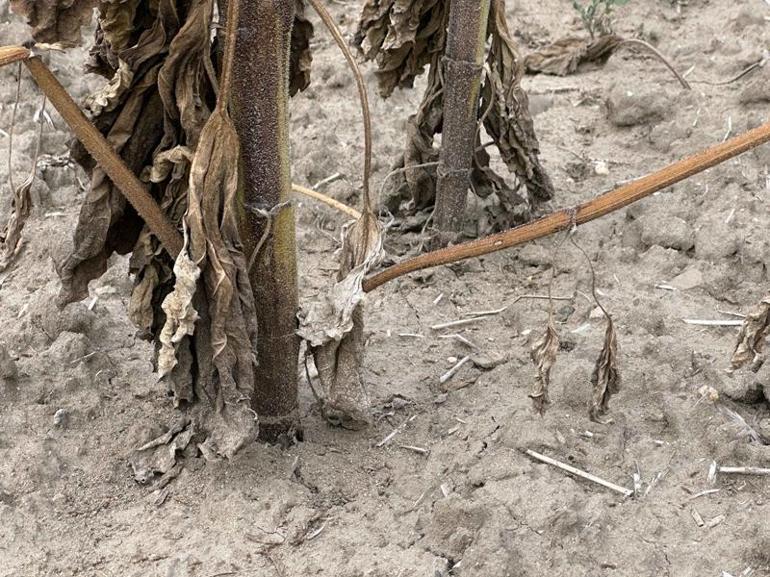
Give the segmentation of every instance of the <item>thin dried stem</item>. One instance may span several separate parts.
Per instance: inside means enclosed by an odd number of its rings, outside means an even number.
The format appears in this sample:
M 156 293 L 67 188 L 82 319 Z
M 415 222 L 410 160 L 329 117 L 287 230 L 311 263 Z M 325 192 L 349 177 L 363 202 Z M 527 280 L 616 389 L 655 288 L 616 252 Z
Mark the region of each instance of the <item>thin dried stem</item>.
M 342 213 L 347 215 L 356 220 L 361 217 L 361 213 L 354 209 L 328 196 L 309 188 L 293 183 L 292 184 L 292 190 L 295 192 L 324 203 Z
M 17 84 L 15 97 L 11 115 L 11 120 L 8 133 L 9 137 L 8 155 L 7 159 L 8 165 L 8 177 L 11 193 L 13 194 L 16 189 L 13 177 L 13 168 L 12 164 L 13 158 L 13 141 L 16 118 L 20 97 L 22 78 L 22 63 L 19 61 L 17 72 Z
M 643 48 L 652 54 L 672 72 L 685 90 L 691 90 L 691 86 L 688 82 L 674 67 L 663 54 L 650 44 L 640 39 L 624 39 L 616 46 L 616 51 L 624 46 L 634 46 Z
M 339 29 L 333 19 L 320 0 L 308 0 L 327 28 L 343 53 L 355 77 L 361 103 L 364 126 L 364 140 L 365 146 L 363 184 L 364 212 L 373 212 L 373 207 L 370 195 L 369 184 L 371 173 L 372 139 L 371 118 L 365 82 L 358 66 Z

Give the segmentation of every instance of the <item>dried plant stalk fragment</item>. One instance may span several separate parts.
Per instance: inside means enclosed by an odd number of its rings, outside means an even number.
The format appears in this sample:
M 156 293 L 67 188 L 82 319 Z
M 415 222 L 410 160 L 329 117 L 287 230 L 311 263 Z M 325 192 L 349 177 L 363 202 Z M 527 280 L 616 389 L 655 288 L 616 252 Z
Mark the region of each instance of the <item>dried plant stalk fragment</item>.
M 560 39 L 553 43 L 527 55 L 524 61 L 524 65 L 529 73 L 542 73 L 563 76 L 576 72 L 580 65 L 591 62 L 603 62 L 607 60 L 622 41 L 621 37 L 614 35 L 608 35 L 593 39 L 586 39 L 574 37 L 568 37 Z
M 733 368 L 739 368 L 750 362 L 752 370 L 758 370 L 764 361 L 764 352 L 765 340 L 770 330 L 770 294 L 767 294 L 760 302 L 746 317 L 743 323 L 731 361 Z
M 560 342 L 552 320 L 550 318 L 548 324 L 544 333 L 533 346 L 530 353 L 530 356 L 537 369 L 538 373 L 536 378 L 532 386 L 529 396 L 532 398 L 534 410 L 539 414 L 543 415 L 550 401 L 548 392 L 550 381 L 550 372 L 555 362 Z

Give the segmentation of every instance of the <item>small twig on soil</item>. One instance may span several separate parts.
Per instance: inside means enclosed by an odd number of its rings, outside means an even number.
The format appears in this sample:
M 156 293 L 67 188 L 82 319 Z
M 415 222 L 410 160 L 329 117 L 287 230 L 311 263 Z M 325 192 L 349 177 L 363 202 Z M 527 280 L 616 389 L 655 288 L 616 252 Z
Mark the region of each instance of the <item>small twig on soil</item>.
M 317 188 L 333 182 L 344 177 L 341 172 L 337 172 L 317 182 L 314 186 L 314 188 Z
M 626 488 L 605 480 L 592 474 L 576 468 L 541 454 L 527 448 L 525 452 L 528 456 L 572 474 L 581 478 L 595 483 L 629 497 L 634 494 L 633 490 Z
M 439 380 L 440 384 L 444 384 L 450 379 L 458 372 L 460 368 L 470 360 L 470 356 L 466 356 L 461 359 L 452 367 L 445 373 L 441 376 Z
M 717 493 L 722 489 L 706 489 L 692 495 L 687 498 L 687 502 L 698 498 L 704 496 Z
M 429 449 L 428 449 L 421 447 L 409 445 L 397 445 L 401 448 L 415 452 L 423 455 L 427 455 L 430 453 Z
M 375 447 L 380 448 L 384 446 L 390 442 L 395 436 L 404 430 L 409 423 L 416 419 L 417 415 L 412 415 L 392 431 L 388 435 L 375 445 Z
M 458 333 L 455 333 L 447 335 L 440 335 L 439 338 L 444 339 L 453 339 L 467 346 L 472 349 L 476 350 L 480 350 L 480 347 L 462 335 Z
M 442 330 L 442 329 L 465 325 L 474 323 L 489 318 L 485 316 L 472 317 L 474 318 L 463 319 L 437 324 L 430 327 L 433 330 Z
M 491 310 L 474 311 L 463 313 L 464 316 L 473 317 L 480 317 L 493 316 L 501 313 L 508 309 L 510 305 L 505 306 L 498 309 Z
M 356 220 L 361 217 L 361 213 L 355 209 L 344 204 L 328 196 L 306 187 L 293 183 L 292 184 L 292 190 L 296 192 L 324 203 L 340 212 L 345 214 Z
M 728 326 L 741 326 L 744 322 L 741 320 L 725 319 L 721 320 L 701 319 L 682 319 L 685 323 L 690 325 L 723 327 Z

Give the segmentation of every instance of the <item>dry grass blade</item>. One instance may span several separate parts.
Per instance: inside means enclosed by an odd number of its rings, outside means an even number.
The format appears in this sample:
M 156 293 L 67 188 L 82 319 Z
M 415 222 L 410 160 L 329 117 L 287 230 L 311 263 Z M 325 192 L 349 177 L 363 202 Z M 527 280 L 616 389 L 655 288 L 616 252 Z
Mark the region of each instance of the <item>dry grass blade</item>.
M 533 407 L 537 413 L 543 415 L 550 401 L 548 391 L 550 383 L 550 372 L 556 360 L 556 355 L 558 351 L 560 342 L 553 323 L 553 319 L 549 318 L 548 324 L 544 333 L 533 346 L 530 353 L 530 357 L 537 368 L 538 374 L 528 396 L 533 399 Z
M 770 293 L 760 301 L 760 303 L 745 317 L 731 361 L 733 368 L 739 368 L 750 362 L 753 370 L 757 370 L 764 360 L 764 352 L 765 340 L 770 330 Z

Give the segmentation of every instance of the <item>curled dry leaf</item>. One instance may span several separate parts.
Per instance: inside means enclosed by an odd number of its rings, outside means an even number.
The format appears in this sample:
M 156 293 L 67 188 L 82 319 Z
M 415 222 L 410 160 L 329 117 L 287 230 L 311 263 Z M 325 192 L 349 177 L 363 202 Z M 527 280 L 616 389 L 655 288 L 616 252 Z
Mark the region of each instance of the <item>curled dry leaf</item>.
M 607 35 L 592 39 L 588 39 L 573 37 L 566 37 L 527 55 L 523 63 L 529 73 L 542 73 L 563 76 L 576 72 L 580 65 L 591 62 L 603 62 L 607 60 L 622 41 L 621 37 L 614 35 Z
M 97 5 L 97 0 L 11 0 L 10 5 L 13 12 L 26 18 L 28 24 L 32 29 L 32 34 L 35 41 L 42 43 L 58 43 L 71 46 L 79 44 L 81 39 L 81 27 L 89 23 L 92 18 L 93 8 Z
M 533 384 L 529 395 L 533 402 L 533 406 L 536 412 L 542 415 L 545 413 L 548 404 L 550 403 L 548 391 L 550 382 L 550 371 L 555 362 L 560 342 L 552 320 L 550 318 L 548 324 L 544 333 L 533 346 L 530 353 L 530 357 L 537 368 L 538 374 Z
M 601 418 L 608 410 L 610 397 L 619 391 L 621 380 L 618 368 L 618 352 L 617 337 L 613 322 L 610 316 L 605 313 L 607 322 L 603 347 L 595 365 L 591 378 L 593 389 L 592 399 L 590 409 L 590 416 L 593 421 L 602 422 Z
M 764 353 L 765 341 L 770 331 L 770 294 L 767 294 L 760 302 L 746 317 L 743 323 L 731 361 L 733 368 L 739 368 L 750 362 L 752 370 L 758 370 L 764 361 Z
M 321 295 L 320 300 L 299 315 L 300 325 L 298 333 L 307 343 L 318 370 L 321 389 L 312 388 L 320 402 L 325 417 L 331 422 L 347 428 L 361 428 L 370 423 L 368 396 L 361 372 L 364 349 L 363 324 L 363 297 L 362 281 L 367 272 L 381 260 L 383 253 L 383 230 L 373 213 L 367 210 L 356 222 L 343 229 L 343 244 L 340 267 L 336 283 L 328 293 Z
M 12 263 L 21 247 L 22 233 L 25 224 L 30 214 L 32 205 L 30 193 L 34 178 L 34 169 L 32 174 L 14 190 L 11 209 L 11 213 L 6 224 L 5 230 L 0 235 L 0 271 L 4 270 Z

